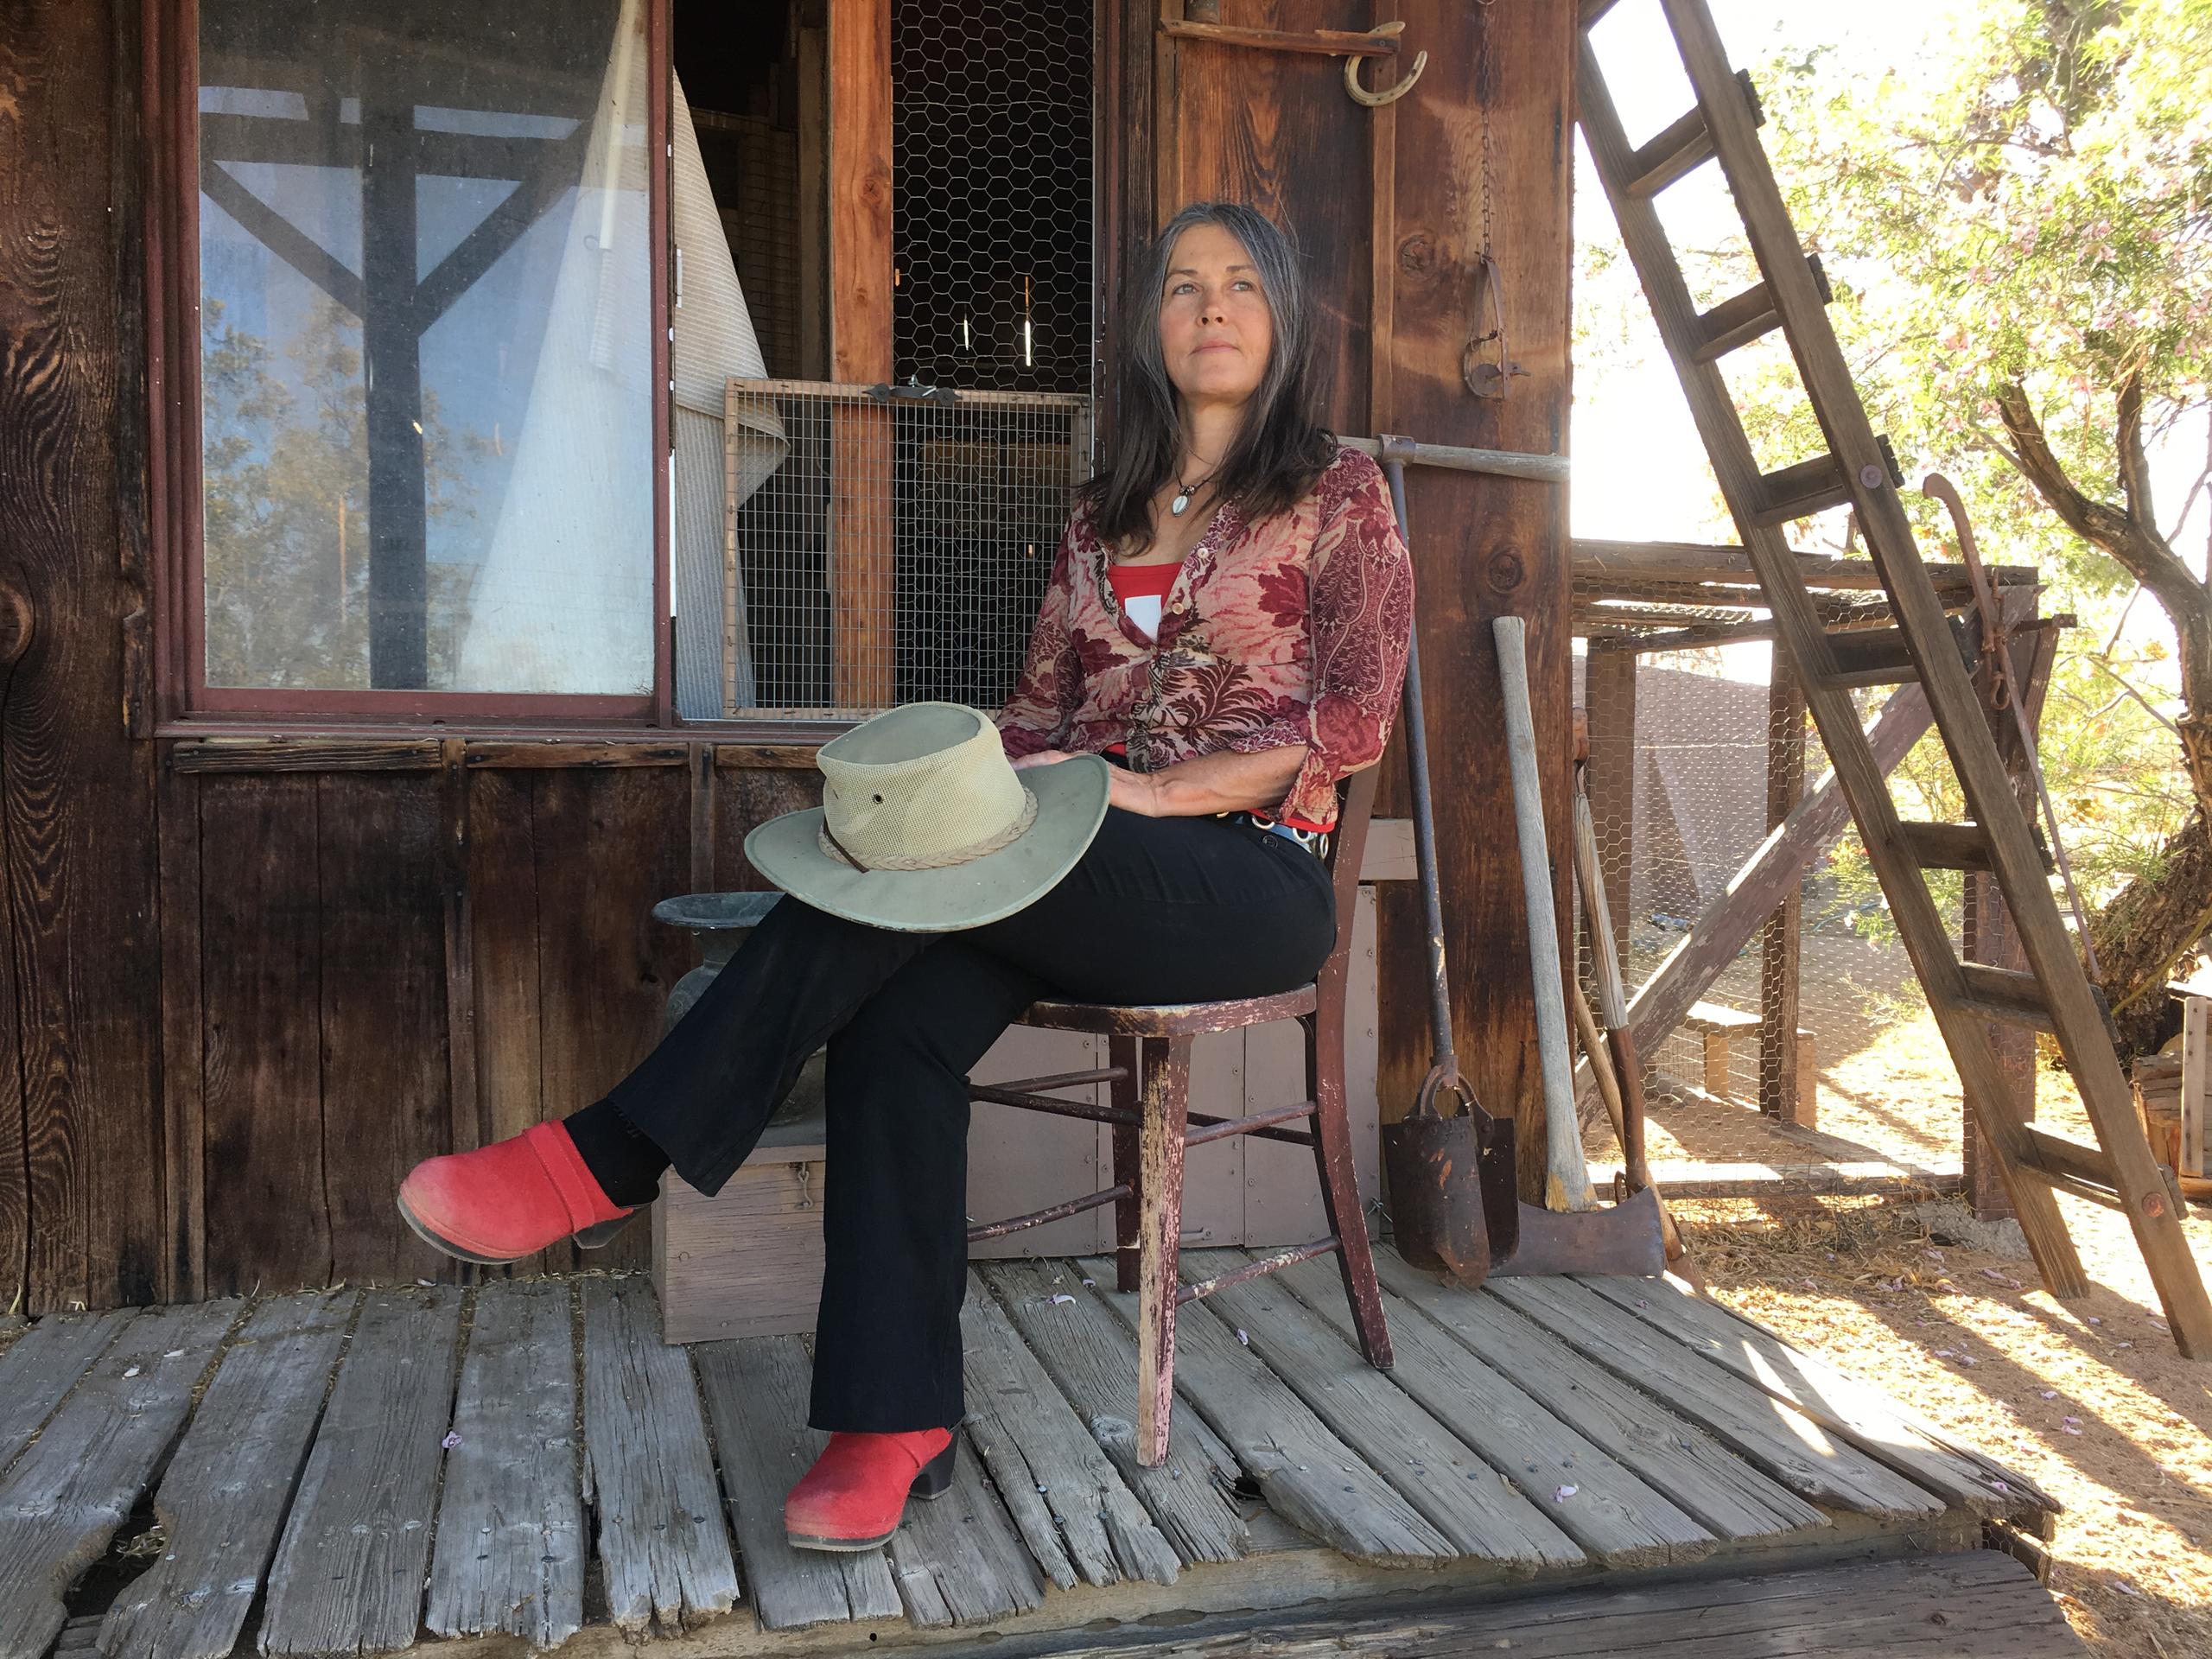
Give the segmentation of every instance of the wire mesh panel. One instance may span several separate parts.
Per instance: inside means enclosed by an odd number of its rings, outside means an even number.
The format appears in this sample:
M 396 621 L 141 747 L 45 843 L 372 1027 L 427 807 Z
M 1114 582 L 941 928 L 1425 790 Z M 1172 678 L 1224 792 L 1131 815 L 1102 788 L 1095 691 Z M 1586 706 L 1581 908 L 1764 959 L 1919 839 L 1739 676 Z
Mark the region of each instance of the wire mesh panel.
M 1083 393 L 1091 388 L 1093 214 L 1092 6 L 1015 4 L 1005 0 L 893 0 L 894 342 L 898 380 L 983 388 Z
M 1643 1055 L 1661 1100 L 1712 1097 L 1746 1109 L 1740 1136 L 1726 1134 L 1726 1116 L 1656 1115 L 1651 1155 L 1709 1162 L 1755 1161 L 1773 1154 L 1751 1113 L 1781 1103 L 1795 1118 L 1904 1163 L 1955 1167 L 1959 1158 L 1960 1089 L 1853 830 L 1847 830 L 1799 882 L 1796 971 L 1797 1051 L 1790 1077 L 1770 1019 L 1777 1004 L 1769 928 L 1754 932 L 1674 1032 Z M 1630 994 L 1653 976 L 1758 849 L 1770 828 L 1769 777 L 1793 730 L 1803 749 L 1802 790 L 1816 789 L 1828 770 L 1818 739 L 1796 704 L 1770 727 L 1771 648 L 1756 639 L 1704 649 L 1649 650 L 1665 636 L 1654 631 L 1586 633 L 1576 661 L 1576 695 L 1588 728 L 1587 785 L 1614 935 Z M 1920 756 L 1900 766 L 1897 787 L 1910 790 Z M 1889 691 L 1863 693 L 1870 721 Z M 1956 898 L 1938 891 L 1956 927 Z M 1907 816 L 1939 817 L 1923 804 Z
M 1069 512 L 1071 486 L 1088 473 L 1091 443 L 1090 400 L 1074 395 L 857 387 L 773 379 L 730 382 L 731 397 L 772 402 L 789 441 L 789 458 L 747 498 L 733 487 L 728 552 L 735 577 L 725 632 L 730 713 L 802 717 L 852 715 L 915 700 L 944 699 L 995 709 L 1011 691 Z

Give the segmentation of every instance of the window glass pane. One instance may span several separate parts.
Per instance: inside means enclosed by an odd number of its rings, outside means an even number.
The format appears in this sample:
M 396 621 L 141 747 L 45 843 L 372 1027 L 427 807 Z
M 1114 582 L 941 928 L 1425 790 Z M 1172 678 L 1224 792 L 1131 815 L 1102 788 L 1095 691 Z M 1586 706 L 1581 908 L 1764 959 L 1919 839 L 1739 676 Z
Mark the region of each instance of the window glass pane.
M 645 695 L 652 680 L 652 467 L 644 0 L 201 0 L 200 114 L 207 677 L 209 686 Z

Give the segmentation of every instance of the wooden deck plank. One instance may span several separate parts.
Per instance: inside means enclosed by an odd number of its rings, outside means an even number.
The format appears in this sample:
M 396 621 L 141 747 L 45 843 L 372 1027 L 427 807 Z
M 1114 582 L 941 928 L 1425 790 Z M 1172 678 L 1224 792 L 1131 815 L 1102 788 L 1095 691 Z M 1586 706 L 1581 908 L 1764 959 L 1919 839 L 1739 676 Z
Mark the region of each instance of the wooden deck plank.
M 241 1305 L 226 1301 L 137 1314 L 91 1366 L 0 1485 L 0 1655 L 42 1655 L 67 1622 L 62 1596 L 79 1573 L 100 1554 L 133 1507 L 190 1409 L 191 1395 Z
M 751 1600 L 762 1625 L 769 1630 L 795 1630 L 819 1624 L 896 1618 L 903 1606 L 888 1564 L 881 1552 L 841 1554 L 796 1549 L 789 1543 L 782 1519 L 785 1497 L 817 1457 L 827 1436 L 806 1426 L 811 1363 L 798 1336 L 774 1336 L 697 1344 L 690 1348 L 721 1455 L 721 1474 Z
M 1675 1339 L 1784 1402 L 1919 1484 L 1979 1515 L 1990 1516 L 2039 1509 L 2056 1514 L 2060 1507 L 2028 1478 L 1980 1454 L 1956 1448 L 1890 1402 L 1878 1389 L 1715 1303 L 1705 1300 L 1671 1282 L 1589 1276 L 1578 1281 Z
M 1710 1554 L 1717 1541 L 1705 1528 L 1556 1416 L 1510 1379 L 1412 1318 L 1390 1327 L 1396 1363 L 1387 1376 L 1370 1368 L 1356 1350 L 1340 1276 L 1332 1261 L 1315 1259 L 1325 1277 L 1313 1277 L 1313 1306 L 1273 1275 L 1229 1287 L 1206 1299 L 1316 1412 L 1467 1553 L 1521 1561 L 1525 1572 L 1572 1564 L 1584 1553 L 1604 1565 L 1629 1568 L 1693 1560 Z M 1205 1252 L 1186 1271 L 1197 1276 L 1229 1269 L 1239 1257 Z
M 990 1473 L 1030 1551 L 1049 1580 L 1065 1590 L 1078 1580 L 1103 1586 L 1131 1576 L 1171 1585 L 1179 1574 L 1179 1557 L 1060 1392 L 972 1269 L 962 1319 L 968 1436 Z
M 1173 1422 L 1167 1460 L 1159 1468 L 1145 1468 L 1134 1456 L 1137 1351 L 1126 1327 L 1086 1293 L 1081 1272 L 1063 1262 L 1006 1262 L 982 1264 L 977 1271 L 1044 1368 L 1186 1565 L 1238 1560 L 1249 1549 L 1249 1534 L 1231 1498 L 1240 1471 L 1233 1452 L 1195 1412 L 1179 1414 Z
M 1520 1659 L 1606 1659 L 1626 1652 L 1661 1659 L 1783 1659 L 1783 1655 L 1852 1659 L 1903 1654 L 1929 1659 L 2080 1659 L 2088 1652 L 2050 1594 L 2015 1560 L 1994 1551 L 1971 1550 L 1945 1555 L 1747 1578 L 1691 1580 L 1632 1589 L 1592 1588 L 1510 1603 L 1305 1617 L 1282 1613 L 1205 1628 L 1205 1652 L 1298 1659 L 1465 1659 L 1508 1649 Z M 1056 1659 L 1179 1659 L 1199 1647 L 1193 1630 L 1165 1640 L 1133 1645 L 1124 1641 L 1057 1649 Z
M 925 1628 L 982 1624 L 1036 1609 L 1043 1605 L 1045 1584 L 1035 1563 L 996 1492 L 973 1456 L 957 1458 L 954 1482 L 946 1494 L 934 1501 L 909 1503 L 904 1522 L 886 1549 L 910 1620 Z
M 1943 1513 L 1945 1503 L 1851 1446 L 1834 1441 L 1788 1406 L 1669 1340 L 1581 1285 L 1560 1278 L 1493 1279 L 1481 1294 L 1496 1295 L 1581 1353 L 1707 1427 L 1745 1457 L 1802 1496 L 1827 1507 L 1852 1510 L 1885 1520 L 1923 1518 Z
M 452 1406 L 462 1294 L 456 1287 L 378 1289 L 368 1293 L 327 1406 L 273 1565 L 258 1643 L 262 1654 L 364 1653 L 406 1648 L 417 1635 L 431 1543 L 438 1471 Z
M 1178 1316 L 1174 1383 L 1189 1408 L 1195 1408 L 1229 1445 L 1277 1515 L 1357 1560 L 1410 1567 L 1452 1558 L 1457 1548 L 1340 1438 L 1257 1356 L 1239 1343 L 1223 1321 L 1199 1302 L 1185 1305 Z M 1082 1271 L 1096 1282 L 1092 1294 L 1113 1309 L 1134 1334 L 1138 1298 L 1114 1292 L 1111 1262 L 1085 1258 Z
M 232 1652 L 259 1591 L 315 1427 L 359 1294 L 342 1289 L 309 1291 L 273 1300 L 254 1308 L 226 1351 L 156 1492 L 155 1513 L 168 1541 L 167 1551 L 118 1595 L 99 1631 L 99 1649 L 110 1659 L 220 1659 Z
M 1426 1318 L 1491 1366 L 1514 1378 L 1566 1421 L 1725 1538 L 1762 1537 L 1830 1524 L 1825 1513 L 1738 1458 L 1711 1434 L 1594 1364 L 1498 1300 L 1440 1284 L 1389 1250 L 1376 1254 L 1378 1275 L 1392 1295 L 1391 1313 L 1403 1302 L 1412 1318 Z M 1303 1262 L 1285 1275 L 1289 1287 L 1326 1313 L 1342 1303 L 1340 1285 L 1333 1274 Z
M 575 1428 L 576 1391 L 570 1283 L 560 1280 L 488 1281 L 476 1293 L 456 1400 L 439 1510 L 426 1620 L 429 1629 L 444 1637 L 505 1632 L 524 1637 L 539 1650 L 556 1646 L 582 1627 L 586 1547 Z
M 0 1356 L 0 1471 L 4 1471 L 92 1365 L 136 1316 L 136 1310 L 119 1309 L 96 1314 L 55 1314 L 37 1320 Z
M 626 1634 L 639 1635 L 654 1625 L 670 1635 L 735 1607 L 740 1592 L 696 1387 L 684 1350 L 663 1344 L 657 1305 L 649 1278 L 630 1277 L 583 1281 L 585 1491 L 598 1512 L 598 1541 L 611 1618 Z

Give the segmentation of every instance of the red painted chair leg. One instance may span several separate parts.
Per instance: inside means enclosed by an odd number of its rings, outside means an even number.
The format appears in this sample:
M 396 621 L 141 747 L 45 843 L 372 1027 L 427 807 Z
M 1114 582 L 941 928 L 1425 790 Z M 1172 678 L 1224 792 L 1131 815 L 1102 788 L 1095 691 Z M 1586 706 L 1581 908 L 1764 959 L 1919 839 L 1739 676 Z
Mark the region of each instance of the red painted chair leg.
M 1315 1159 L 1329 1230 L 1340 1241 L 1338 1260 L 1363 1356 L 1378 1370 L 1389 1370 L 1394 1363 L 1359 1192 L 1345 1097 L 1342 987 L 1332 998 L 1325 984 L 1320 1009 L 1305 1020 L 1308 1083 L 1318 1108 L 1313 1122 Z
M 1142 1198 L 1139 1222 L 1142 1243 L 1139 1287 L 1137 1457 L 1143 1466 L 1158 1467 L 1166 1462 L 1170 1438 L 1185 1141 L 1187 1122 L 1192 1039 L 1179 1037 L 1144 1045 L 1139 1157 Z

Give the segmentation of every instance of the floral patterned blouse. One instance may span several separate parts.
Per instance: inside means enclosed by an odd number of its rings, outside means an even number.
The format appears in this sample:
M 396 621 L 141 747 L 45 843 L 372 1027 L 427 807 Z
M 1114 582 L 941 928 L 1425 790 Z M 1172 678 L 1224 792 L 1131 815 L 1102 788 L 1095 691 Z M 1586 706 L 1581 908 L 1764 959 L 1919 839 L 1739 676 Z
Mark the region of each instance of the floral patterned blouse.
M 1413 619 L 1413 573 L 1381 468 L 1363 452 L 1344 447 L 1313 489 L 1286 512 L 1249 524 L 1235 502 L 1222 505 L 1164 599 L 1156 640 L 1124 619 L 1110 589 L 1108 549 L 1079 509 L 1064 535 L 1020 676 L 997 721 L 1010 758 L 1051 749 L 1098 753 L 1122 743 L 1131 768 L 1145 772 L 1216 751 L 1255 752 L 1302 743 L 1309 753 L 1274 817 L 1319 829 L 1335 823 L 1338 780 L 1380 760 L 1397 709 Z

